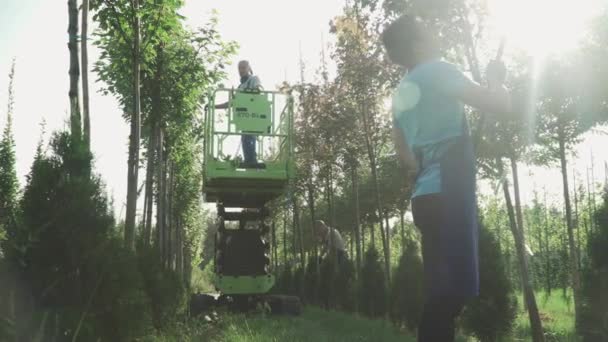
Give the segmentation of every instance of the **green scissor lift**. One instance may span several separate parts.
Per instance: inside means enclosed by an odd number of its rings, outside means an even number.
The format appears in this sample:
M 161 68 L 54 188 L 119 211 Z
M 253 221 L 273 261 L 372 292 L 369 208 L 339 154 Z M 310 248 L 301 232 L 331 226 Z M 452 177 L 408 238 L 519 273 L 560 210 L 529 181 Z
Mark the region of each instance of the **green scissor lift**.
M 227 295 L 247 295 L 264 294 L 273 287 L 275 279 L 270 269 L 269 244 L 265 238 L 268 233 L 268 202 L 284 194 L 294 174 L 293 141 L 293 100 L 291 96 L 274 91 L 241 91 L 233 89 L 219 89 L 210 95 L 208 109 L 205 114 L 205 130 L 203 194 L 205 202 L 217 203 L 219 226 L 215 238 L 215 286 L 220 293 Z M 244 165 L 239 158 L 241 135 L 255 135 L 257 155 L 260 161 L 254 165 Z M 215 109 L 217 97 L 227 97 L 228 105 L 224 111 Z M 238 229 L 229 229 L 229 221 L 238 221 Z

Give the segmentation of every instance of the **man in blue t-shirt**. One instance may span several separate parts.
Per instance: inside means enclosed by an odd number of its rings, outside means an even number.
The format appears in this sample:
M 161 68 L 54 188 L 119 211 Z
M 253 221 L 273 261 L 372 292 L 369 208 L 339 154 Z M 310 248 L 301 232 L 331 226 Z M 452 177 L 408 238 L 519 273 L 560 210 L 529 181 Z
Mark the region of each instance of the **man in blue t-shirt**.
M 468 105 L 490 113 L 508 113 L 510 109 L 510 97 L 503 85 L 507 71 L 501 62 L 492 61 L 486 70 L 488 87 L 483 87 L 470 80 L 454 65 L 441 60 L 441 52 L 435 37 L 421 22 L 411 17 L 403 16 L 388 26 L 383 33 L 382 40 L 390 59 L 408 71 L 394 93 L 392 106 L 393 114 L 393 130 L 396 148 L 401 161 L 417 170 L 412 198 L 412 208 L 415 225 L 421 231 L 426 301 L 418 332 L 418 341 L 454 341 L 454 322 L 468 298 L 478 295 L 479 287 L 478 260 L 478 235 L 475 190 L 475 161 L 469 129 L 463 106 Z

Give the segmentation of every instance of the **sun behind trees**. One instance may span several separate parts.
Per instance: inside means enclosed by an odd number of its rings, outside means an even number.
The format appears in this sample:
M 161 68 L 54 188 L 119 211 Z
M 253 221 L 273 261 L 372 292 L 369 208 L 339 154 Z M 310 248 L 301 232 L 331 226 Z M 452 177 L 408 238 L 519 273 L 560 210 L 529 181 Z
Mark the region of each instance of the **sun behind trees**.
M 188 300 L 192 291 L 214 291 L 209 285 L 217 223 L 201 205 L 203 140 L 202 108 L 207 94 L 228 76 L 226 69 L 238 46 L 221 38 L 215 15 L 195 31 L 184 26 L 182 0 L 70 0 L 67 19 L 69 49 L 62 64 L 47 67 L 65 70 L 68 115 L 66 129 L 47 134 L 43 129 L 26 181 L 19 184 L 15 162 L 15 81 L 22 72 L 18 58 L 8 77 L 8 100 L 0 147 L 0 341 L 103 341 L 226 340 L 242 328 L 242 338 L 318 337 L 327 330 L 356 331 L 362 341 L 379 338 L 360 321 L 391 327 L 397 340 L 415 337 L 424 304 L 421 236 L 410 220 L 411 172 L 400 165 L 390 136 L 391 120 L 387 101 L 403 72 L 390 64 L 378 36 L 386 24 L 404 13 L 414 15 L 439 32 L 445 59 L 460 66 L 474 79 L 483 83 L 485 62 L 496 55 L 498 40 L 488 24 L 493 20 L 484 1 L 349 0 L 328 26 L 320 28 L 332 39 L 322 50 L 320 68 L 309 74 L 302 60 L 300 80 L 280 87 L 296 99 L 295 127 L 297 176 L 289 197 L 281 199 L 269 220 L 272 264 L 279 278 L 273 292 L 298 295 L 309 308 L 308 323 L 288 328 L 303 330 L 290 335 L 284 323 L 299 324 L 300 318 L 280 319 L 259 308 L 255 318 L 220 312 L 219 318 L 189 317 Z M 507 81 L 515 96 L 515 114 L 506 120 L 492 117 L 480 123 L 478 111 L 466 113 L 480 142 L 477 151 L 478 178 L 485 183 L 478 188 L 480 223 L 480 297 L 470 302 L 456 328 L 459 338 L 475 337 L 482 341 L 521 340 L 608 340 L 608 254 L 608 198 L 601 191 L 597 165 L 586 165 L 588 172 L 580 172 L 579 144 L 608 122 L 608 22 L 603 8 L 576 51 L 562 51 L 537 59 L 507 42 L 504 59 L 512 71 Z M 95 147 L 107 139 L 123 139 L 129 145 L 127 198 L 111 199 L 95 162 Z M 100 80 L 103 95 L 116 97 L 130 137 L 91 135 L 91 127 L 104 115 L 88 92 L 88 79 Z M 349 261 L 338 268 L 329 260 L 321 260 L 312 227 L 321 218 L 344 237 Z M 560 177 L 551 187 L 528 189 L 530 166 L 541 166 L 537 179 L 554 172 Z M 114 203 L 127 203 L 125 217 L 114 217 Z M 270 51 L 264 57 L 281 66 Z

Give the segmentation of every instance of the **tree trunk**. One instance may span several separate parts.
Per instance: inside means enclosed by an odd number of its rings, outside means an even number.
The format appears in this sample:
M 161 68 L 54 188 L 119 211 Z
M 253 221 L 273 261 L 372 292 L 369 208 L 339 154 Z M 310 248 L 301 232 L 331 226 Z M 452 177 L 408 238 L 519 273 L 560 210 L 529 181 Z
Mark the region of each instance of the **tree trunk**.
M 588 211 L 588 215 L 590 219 L 589 226 L 590 224 L 591 231 L 593 231 L 594 224 L 594 220 L 592 219 L 593 215 L 592 208 L 593 208 L 592 199 L 592 195 L 590 181 L 589 170 L 587 167 L 587 193 Z
M 579 223 L 579 213 L 578 209 L 579 205 L 578 191 L 576 183 L 576 173 L 573 166 L 573 182 L 574 204 L 574 221 L 573 225 L 576 229 L 577 235 L 576 239 L 577 251 L 577 261 L 580 270 L 582 268 L 581 259 L 582 259 L 581 248 L 582 243 L 581 238 L 581 231 Z
M 405 226 L 404 221 L 405 211 L 404 209 L 400 209 L 399 211 L 400 215 L 400 226 L 401 234 L 402 252 L 405 251 L 406 245 L 406 241 Z
M 89 4 L 89 0 L 82 0 L 82 21 L 81 26 L 82 30 L 81 45 L 82 83 L 83 101 L 83 131 L 84 141 L 87 151 L 90 152 L 90 120 L 89 97 L 88 72 L 88 24 Z
M 331 168 L 330 166 L 330 171 L 327 178 L 326 179 L 326 197 L 328 209 L 328 216 L 331 217 L 332 207 L 332 201 L 331 190 L 332 186 L 331 181 Z M 329 246 L 333 246 L 333 234 L 329 234 Z M 331 248 L 326 251 L 328 253 L 337 253 L 337 250 Z M 335 226 L 333 220 L 330 223 L 330 229 L 335 229 Z M 337 257 L 335 254 L 333 257 Z
M 147 150 L 148 151 L 146 171 L 145 199 L 144 228 L 143 237 L 145 246 L 150 246 L 152 226 L 153 200 L 153 184 L 155 163 L 154 162 L 154 156 L 156 148 L 156 140 L 155 127 L 152 127 Z
M 296 259 L 297 261 L 298 259 L 298 254 L 297 233 L 297 217 L 295 212 L 295 208 L 292 208 L 292 229 L 291 227 L 292 235 L 292 257 L 295 264 Z
M 353 190 L 354 197 L 355 217 L 355 223 L 354 232 L 356 247 L 355 249 L 356 253 L 356 275 L 360 274 L 361 266 L 361 253 L 360 218 L 359 190 L 357 176 L 357 167 L 353 166 L 351 169 L 351 179 Z
M 275 220 L 273 217 L 271 225 L 272 233 L 271 231 L 272 237 L 272 246 L 273 260 L 275 272 L 278 268 L 278 247 L 277 243 L 276 224 Z
M 180 221 L 179 216 L 176 220 L 176 254 L 177 252 L 176 259 L 176 270 L 180 277 L 180 279 L 183 275 L 184 268 L 183 267 L 183 253 L 184 249 L 183 236 L 183 228 L 181 224 L 181 219 Z
M 581 286 L 579 269 L 577 259 L 578 261 L 576 246 L 574 238 L 574 229 L 572 219 L 572 211 L 571 207 L 568 183 L 567 166 L 564 135 L 561 126 L 558 134 L 558 138 L 561 168 L 563 183 L 563 192 L 566 214 L 566 221 L 568 238 L 568 242 L 570 254 L 569 258 L 571 267 L 572 277 L 572 286 L 574 294 L 575 321 L 578 322 L 580 311 L 580 290 Z
M 591 217 L 595 217 L 594 216 L 597 211 L 595 195 L 595 188 L 596 186 L 594 166 L 595 166 L 595 161 L 594 157 L 593 150 L 591 150 L 591 191 L 591 196 L 592 208 Z M 592 219 L 592 229 L 595 225 L 595 220 Z
M 369 121 L 367 117 L 367 111 L 362 112 L 365 134 L 365 139 L 371 171 L 374 187 L 374 193 L 378 216 L 378 220 L 380 225 L 380 229 L 384 255 L 385 275 L 387 279 L 387 284 L 390 284 L 390 252 L 387 239 L 388 241 L 387 231 L 384 230 L 383 221 L 383 214 L 382 205 L 380 197 L 379 183 L 377 174 L 376 163 L 376 158 L 371 139 L 371 129 Z M 372 229 L 372 235 L 373 237 L 373 227 Z M 375 243 L 372 238 L 372 243 Z
M 314 230 L 316 218 L 315 213 L 315 203 L 314 190 L 314 186 L 311 181 L 307 184 L 308 200 L 308 204 L 310 213 L 311 221 L 311 236 L 314 242 L 316 235 Z M 313 249 L 315 258 L 317 258 L 319 254 L 318 251 L 318 247 L 317 243 L 313 242 Z
M 511 153 L 510 160 L 513 177 L 514 194 L 515 202 L 515 209 L 517 222 L 517 226 L 521 233 L 522 244 L 525 248 L 526 244 L 526 234 L 521 206 L 519 183 L 518 170 L 517 161 L 515 157 Z M 525 250 L 524 256 L 526 259 L 526 264 L 530 265 L 529 264 L 527 249 L 523 249 Z M 533 280 L 529 280 L 532 287 Z M 525 302 L 525 307 L 527 310 L 527 302 Z M 522 288 L 526 286 L 525 284 L 522 284 Z
M 549 253 L 550 253 L 549 242 L 549 224 L 547 203 L 546 196 L 546 188 L 544 191 L 544 208 L 545 214 L 544 223 L 543 228 L 544 226 L 544 242 L 545 264 L 545 273 L 546 279 L 547 293 L 550 294 L 552 289 L 551 268 L 551 261 Z
M 513 180 L 515 200 L 515 208 L 517 221 L 517 225 L 521 232 L 522 241 L 525 246 L 525 241 L 526 231 L 524 225 L 520 196 L 519 180 L 518 173 L 518 168 L 517 161 L 515 157 L 511 156 L 510 160 L 513 176 Z
M 524 295 L 524 299 L 528 310 L 529 318 L 532 330 L 532 337 L 534 342 L 540 342 L 544 341 L 544 335 L 536 301 L 529 277 L 528 265 L 525 253 L 524 241 L 521 230 L 517 226 L 517 220 L 515 216 L 515 212 L 509 190 L 509 185 L 507 179 L 503 177 L 502 186 L 508 213 L 510 226 L 514 239 L 519 263 Z M 496 161 L 499 174 L 504 174 L 504 167 L 501 159 L 498 157 Z
M 375 230 L 375 226 L 373 222 L 369 224 L 370 236 L 370 240 L 371 246 L 372 248 L 376 248 Z
M 287 219 L 287 214 L 285 210 L 283 217 L 283 263 L 284 267 L 287 267 Z
M 167 213 L 167 226 L 166 224 L 168 241 L 167 245 L 168 251 L 168 268 L 175 271 L 175 257 L 176 253 L 175 248 L 175 241 L 174 206 L 173 195 L 175 186 L 174 177 L 174 164 L 172 160 L 168 160 L 169 177 L 167 189 L 166 193 Z
M 154 83 L 152 87 L 152 106 L 149 120 L 150 124 L 150 136 L 148 140 L 146 176 L 145 194 L 148 206 L 145 209 L 144 244 L 148 245 L 150 244 L 153 203 L 152 199 L 153 193 L 155 162 L 155 156 L 159 154 L 157 146 L 159 136 L 158 129 L 160 126 L 159 121 L 162 114 L 161 103 L 161 95 L 160 80 L 162 72 L 163 51 L 161 47 L 157 47 L 156 68 L 154 78 Z
M 183 267 L 184 271 L 183 280 L 189 291 L 191 286 L 191 285 L 190 281 L 192 272 L 192 256 L 188 249 L 184 247 L 183 258 Z
M 161 262 L 164 262 L 165 249 L 164 240 L 165 242 L 164 227 L 164 213 L 165 209 L 163 197 L 165 185 L 164 178 L 164 153 L 163 149 L 164 143 L 163 131 L 158 123 L 155 128 L 156 129 L 155 134 L 157 138 L 156 151 L 157 160 L 156 165 L 156 179 L 157 183 L 156 204 L 156 223 L 157 245 L 161 258 Z
M 140 29 L 139 8 L 139 0 L 132 0 L 134 13 L 134 35 L 133 58 L 133 80 L 134 106 L 131 118 L 131 129 L 129 145 L 128 177 L 127 186 L 128 190 L 127 195 L 127 202 L 125 226 L 125 242 L 128 248 L 134 249 L 135 230 L 137 205 L 137 191 L 139 164 L 140 125 Z
M 363 260 L 363 255 L 364 255 L 366 250 L 365 247 L 365 224 L 361 224 L 361 260 Z
M 299 206 L 298 201 L 296 196 L 294 195 L 293 199 L 294 217 L 294 232 L 297 232 L 298 236 L 299 243 L 298 247 L 299 247 L 300 262 L 303 268 L 305 265 L 305 259 L 303 241 L 303 234 L 301 224 L 300 225 Z
M 78 45 L 77 41 L 78 37 L 78 13 L 77 0 L 68 0 L 69 25 L 68 29 L 69 39 L 68 46 L 70 57 L 70 65 L 69 69 L 70 83 L 69 93 L 70 107 L 70 125 L 72 137 L 79 141 L 81 138 L 81 123 L 79 101 L 79 89 L 78 84 L 80 72 L 78 53 Z

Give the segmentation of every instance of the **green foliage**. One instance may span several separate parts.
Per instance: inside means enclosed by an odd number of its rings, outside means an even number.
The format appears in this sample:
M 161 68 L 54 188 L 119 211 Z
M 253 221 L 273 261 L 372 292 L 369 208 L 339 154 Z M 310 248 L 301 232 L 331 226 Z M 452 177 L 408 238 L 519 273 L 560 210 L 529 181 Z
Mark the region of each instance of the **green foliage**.
M 173 323 L 175 319 L 184 315 L 189 297 L 183 282 L 175 271 L 163 267 L 160 262 L 160 255 L 156 249 L 145 248 L 139 252 L 139 269 L 142 275 L 144 287 L 151 304 L 153 322 L 155 327 L 160 330 L 167 328 L 169 324 Z
M 314 304 L 318 303 L 319 297 L 319 290 L 320 278 L 319 276 L 320 272 L 320 268 L 318 258 L 311 254 L 308 259 L 304 276 L 304 294 L 305 294 L 303 302 L 309 304 Z
M 150 297 L 146 290 L 148 286 L 154 286 L 154 284 L 148 284 L 139 269 L 138 258 L 133 251 L 123 246 L 123 241 L 116 238 L 112 238 L 106 241 L 103 251 L 99 253 L 96 262 L 93 266 L 97 273 L 97 281 L 101 280 L 96 293 L 89 293 L 93 298 L 89 320 L 94 324 L 94 337 L 101 337 L 105 340 L 118 341 L 131 341 L 138 337 L 143 336 L 153 330 L 153 318 L 151 307 L 158 298 Z
M 292 268 L 286 265 L 278 274 L 275 285 L 272 292 L 279 294 L 294 294 L 293 287 L 293 280 L 294 282 Z
M 4 238 L 5 233 L 4 228 L 5 226 L 12 223 L 17 205 L 18 183 L 15 166 L 16 161 L 15 150 L 15 143 L 12 130 L 12 117 L 14 109 L 14 91 L 13 86 L 15 71 L 15 62 L 13 61 L 12 67 L 9 76 L 8 99 L 7 119 L 5 125 L 2 137 L 0 141 L 0 243 Z
M 383 267 L 377 250 L 373 247 L 368 249 L 364 256 L 360 279 L 359 292 L 359 305 L 361 312 L 370 317 L 382 317 L 387 311 L 387 292 L 386 279 Z
M 345 290 L 340 288 L 337 282 L 338 265 L 337 264 L 335 258 L 330 257 L 326 257 L 321 261 L 320 268 L 320 273 L 319 296 L 320 302 L 325 309 L 335 308 L 337 304 L 336 301 L 338 292 Z
M 588 240 L 589 262 L 585 266 L 583 276 L 584 283 L 583 290 L 583 312 L 581 316 L 580 325 L 576 328 L 583 336 L 585 341 L 598 341 L 608 339 L 608 299 L 606 295 L 606 290 L 608 287 L 608 253 L 606 247 L 606 243 L 608 243 L 608 194 L 604 194 L 604 204 L 597 212 L 595 217 L 597 225 L 596 230 L 592 232 Z
M 190 293 L 210 293 L 214 292 L 214 288 L 212 284 L 213 270 L 213 263 L 211 262 L 206 264 L 204 268 L 197 267 L 193 267 L 190 285 Z
M 483 341 L 497 341 L 508 334 L 511 330 L 516 317 L 517 303 L 510 281 L 506 273 L 501 249 L 494 234 L 481 224 L 479 241 L 480 279 L 480 295 L 467 305 L 463 318 L 463 325 L 466 331 Z
M 51 154 L 47 156 L 39 149 L 34 161 L 23 196 L 20 210 L 22 217 L 9 229 L 6 244 L 7 259 L 17 281 L 27 284 L 26 288 L 13 287 L 14 294 L 12 299 L 17 307 L 33 304 L 30 309 L 17 313 L 18 334 L 24 338 L 32 338 L 37 329 L 31 329 L 40 325 L 43 333 L 52 334 L 61 332 L 68 336 L 75 334 L 85 339 L 103 338 L 116 341 L 127 341 L 141 335 L 151 327 L 149 315 L 149 301 L 143 289 L 143 279 L 138 271 L 136 256 L 124 247 L 121 241 L 111 237 L 114 221 L 99 178 L 88 174 L 91 157 L 80 140 L 74 140 L 68 133 L 62 132 L 54 135 L 51 141 Z M 48 316 L 56 319 L 47 321 Z
M 355 269 L 352 260 L 346 259 L 338 263 L 335 257 L 325 257 L 321 263 L 320 268 L 320 278 L 319 295 L 320 303 L 327 309 L 339 309 L 345 311 L 352 311 L 355 309 L 356 295 Z
M 414 241 L 406 240 L 398 265 L 391 280 L 390 311 L 392 320 L 400 324 L 404 324 L 408 327 L 410 331 L 415 331 L 421 317 L 424 304 L 423 271 L 423 266 L 417 245 Z

